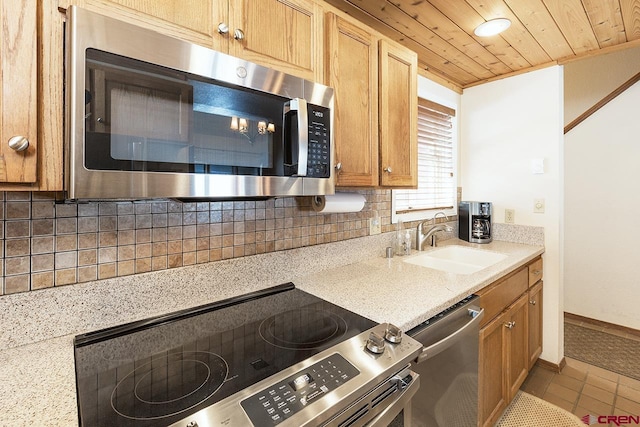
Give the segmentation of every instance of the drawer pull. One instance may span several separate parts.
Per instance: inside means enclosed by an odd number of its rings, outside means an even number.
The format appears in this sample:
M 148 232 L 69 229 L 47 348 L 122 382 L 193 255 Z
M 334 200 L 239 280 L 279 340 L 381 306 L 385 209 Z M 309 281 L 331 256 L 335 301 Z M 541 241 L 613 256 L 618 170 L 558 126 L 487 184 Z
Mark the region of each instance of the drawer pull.
M 536 305 L 536 301 L 534 300 L 530 300 L 530 304 L 532 305 Z
M 532 273 L 533 275 L 537 275 L 536 276 L 541 274 L 541 270 L 533 270 Z
M 515 325 L 515 321 L 511 321 L 507 323 L 504 326 L 509 329 L 512 329 Z

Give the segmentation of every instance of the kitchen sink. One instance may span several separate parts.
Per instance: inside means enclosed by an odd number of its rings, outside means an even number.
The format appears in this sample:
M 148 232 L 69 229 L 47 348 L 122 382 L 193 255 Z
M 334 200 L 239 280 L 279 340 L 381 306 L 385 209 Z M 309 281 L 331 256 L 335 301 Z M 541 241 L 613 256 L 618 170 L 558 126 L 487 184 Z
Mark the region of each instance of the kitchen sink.
M 469 248 L 462 246 L 449 246 L 425 252 L 403 260 L 404 262 L 433 269 L 459 274 L 471 274 L 497 263 L 507 258 L 505 254 L 485 250 Z

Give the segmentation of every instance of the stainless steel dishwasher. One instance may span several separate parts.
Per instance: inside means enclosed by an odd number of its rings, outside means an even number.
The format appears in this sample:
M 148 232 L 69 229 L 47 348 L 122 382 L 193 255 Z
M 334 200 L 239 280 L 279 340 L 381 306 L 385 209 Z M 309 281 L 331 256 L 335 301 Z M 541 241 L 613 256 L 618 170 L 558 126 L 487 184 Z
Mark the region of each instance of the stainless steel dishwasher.
M 411 368 L 421 376 L 421 386 L 411 401 L 411 411 L 412 427 L 473 427 L 477 426 L 478 400 L 478 349 L 479 323 L 485 311 L 473 303 L 479 298 L 473 294 L 407 332 L 407 334 L 421 343 L 425 347 Z

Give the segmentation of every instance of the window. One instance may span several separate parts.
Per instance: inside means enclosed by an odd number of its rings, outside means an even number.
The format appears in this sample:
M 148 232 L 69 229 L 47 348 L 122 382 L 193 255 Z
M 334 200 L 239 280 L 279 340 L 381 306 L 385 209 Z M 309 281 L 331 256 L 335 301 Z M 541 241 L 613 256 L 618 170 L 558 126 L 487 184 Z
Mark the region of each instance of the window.
M 436 212 L 443 211 L 448 215 L 457 215 L 457 183 L 455 175 L 456 163 L 456 151 L 455 147 L 456 135 L 455 110 L 428 100 L 419 98 L 418 107 L 418 188 L 409 190 L 394 190 L 392 200 L 392 223 L 400 219 L 407 221 L 432 218 Z

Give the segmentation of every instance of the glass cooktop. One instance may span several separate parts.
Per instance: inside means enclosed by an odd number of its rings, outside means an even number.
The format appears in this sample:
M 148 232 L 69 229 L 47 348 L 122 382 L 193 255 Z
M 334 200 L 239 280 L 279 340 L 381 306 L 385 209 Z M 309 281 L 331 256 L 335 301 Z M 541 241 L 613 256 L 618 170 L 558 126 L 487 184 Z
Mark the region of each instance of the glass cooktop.
M 369 329 L 377 323 L 295 288 L 292 283 L 181 312 L 77 336 L 75 340 L 76 375 L 80 423 L 84 426 L 157 426 L 170 424 L 219 401 L 253 384 L 340 342 Z

